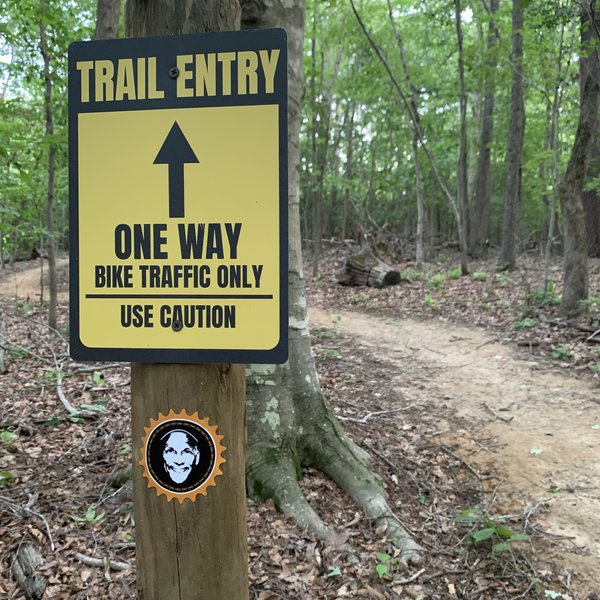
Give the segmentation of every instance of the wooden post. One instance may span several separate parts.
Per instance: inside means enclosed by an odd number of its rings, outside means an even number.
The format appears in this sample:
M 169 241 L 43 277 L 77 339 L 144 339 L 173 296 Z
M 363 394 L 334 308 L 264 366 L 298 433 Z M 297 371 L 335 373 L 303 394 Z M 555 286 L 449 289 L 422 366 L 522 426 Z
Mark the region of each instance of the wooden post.
M 243 365 L 198 365 L 133 363 L 131 380 L 133 453 L 134 457 L 134 502 L 136 525 L 138 600 L 243 600 L 248 598 L 245 475 L 246 421 L 245 414 L 245 377 Z M 223 473 L 214 477 L 214 483 L 199 494 L 182 499 L 158 494 L 158 488 L 150 487 L 147 466 L 139 465 L 152 426 L 169 415 L 197 414 L 198 420 L 208 419 L 208 427 L 216 427 L 215 439 L 222 435 L 224 465 L 216 466 Z M 191 3 L 178 0 L 128 0 L 126 7 L 126 30 L 128 36 L 139 37 L 239 29 L 241 12 L 237 0 L 208 0 L 191 7 Z
M 132 430 L 134 454 L 134 503 L 136 526 L 137 581 L 139 600 L 240 600 L 248 598 L 245 475 L 246 426 L 245 409 L 245 371 L 243 365 L 193 365 L 133 363 L 131 385 L 132 405 Z M 200 418 L 208 418 L 209 424 L 218 427 L 217 434 L 223 436 L 225 463 L 220 467 L 223 473 L 215 478 L 215 485 L 206 489 L 206 496 L 196 494 L 195 501 L 187 497 L 181 504 L 176 497 L 170 500 L 151 486 L 140 465 L 142 440 L 151 424 L 161 414 L 166 417 L 172 411 L 178 414 L 184 410 L 188 413 L 197 411 Z

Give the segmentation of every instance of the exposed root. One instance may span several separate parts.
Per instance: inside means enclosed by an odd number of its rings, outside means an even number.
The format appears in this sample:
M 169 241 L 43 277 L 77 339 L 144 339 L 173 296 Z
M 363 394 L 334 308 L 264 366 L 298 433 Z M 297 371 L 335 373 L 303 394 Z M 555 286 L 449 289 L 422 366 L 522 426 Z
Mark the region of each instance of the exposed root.
M 422 562 L 421 549 L 402 525 L 387 503 L 381 478 L 368 467 L 364 459 L 366 453 L 355 445 L 347 436 L 330 409 L 321 393 L 312 402 L 314 406 L 319 406 L 320 410 L 303 419 L 302 427 L 306 434 L 302 436 L 302 454 L 310 465 L 320 470 L 335 482 L 354 499 L 357 505 L 363 509 L 367 517 L 375 520 L 378 526 L 385 525 L 387 539 L 402 551 L 401 562 L 405 564 L 418 564 Z M 298 414 L 306 415 L 305 411 L 298 410 Z
M 328 540 L 333 536 L 333 532 L 328 528 L 307 501 L 298 485 L 297 474 L 292 461 L 288 456 L 281 456 L 277 461 L 267 465 L 263 459 L 251 467 L 251 454 L 248 455 L 246 474 L 248 491 L 252 497 L 263 500 L 268 498 L 272 498 L 276 506 L 285 514 L 292 517 L 300 528 L 309 532 L 322 539 Z

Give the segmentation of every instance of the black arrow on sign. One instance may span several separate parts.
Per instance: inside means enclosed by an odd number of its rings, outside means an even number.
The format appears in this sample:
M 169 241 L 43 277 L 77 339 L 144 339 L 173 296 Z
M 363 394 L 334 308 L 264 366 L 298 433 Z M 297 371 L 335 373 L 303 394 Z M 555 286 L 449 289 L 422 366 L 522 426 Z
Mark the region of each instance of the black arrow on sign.
M 184 217 L 184 163 L 198 163 L 199 161 L 182 131 L 177 122 L 174 123 L 155 159 L 153 164 L 168 164 L 169 168 L 169 218 Z

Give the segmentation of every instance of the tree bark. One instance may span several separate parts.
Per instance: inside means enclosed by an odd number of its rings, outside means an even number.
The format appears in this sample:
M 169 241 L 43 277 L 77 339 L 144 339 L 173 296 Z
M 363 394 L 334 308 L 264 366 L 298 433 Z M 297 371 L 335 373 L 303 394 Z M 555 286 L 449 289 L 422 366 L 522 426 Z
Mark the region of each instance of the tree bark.
M 596 187 L 583 191 L 582 197 L 586 226 L 588 253 L 588 257 L 600 257 L 600 196 Z M 589 47 L 580 60 L 580 100 L 587 79 L 590 75 L 598 77 L 594 70 L 593 59 L 589 54 Z M 591 154 L 587 177 L 588 182 L 600 176 L 600 140 L 596 134 Z M 593 45 L 596 41 L 598 35 L 594 26 L 581 28 L 581 40 L 583 44 Z
M 493 139 L 494 107 L 495 102 L 494 73 L 497 62 L 494 51 L 499 35 L 493 17 L 499 9 L 499 0 L 490 0 L 490 12 L 491 16 L 488 26 L 488 38 L 487 45 L 489 56 L 486 66 L 487 70 L 485 79 L 486 85 L 481 122 L 481 133 L 476 184 L 474 208 L 472 215 L 470 234 L 470 250 L 476 256 L 480 256 L 490 235 L 491 170 L 491 154 L 490 145 Z
M 122 0 L 97 0 L 97 7 L 96 26 L 94 40 L 112 39 L 117 39 L 119 34 L 120 15 Z
M 50 329 L 57 330 L 57 285 L 55 240 L 54 213 L 55 179 L 55 167 L 56 147 L 54 143 L 50 143 L 48 152 L 47 183 L 46 222 L 48 232 L 47 241 L 48 268 L 49 274 L 49 294 L 48 325 Z M 45 1 L 42 1 L 41 8 L 42 17 L 40 21 L 40 50 L 44 63 L 44 75 L 45 89 L 44 93 L 46 125 L 45 132 L 48 137 L 54 134 L 54 126 L 52 100 L 52 81 L 50 69 L 51 58 L 48 48 L 44 21 L 45 11 Z
M 351 190 L 353 174 L 353 161 L 354 139 L 354 121 L 356 110 L 356 106 L 353 104 L 350 109 L 350 116 L 347 128 L 347 143 L 346 160 L 345 175 L 346 181 L 344 193 L 343 212 L 341 235 L 341 239 L 345 240 L 347 236 L 348 220 L 348 208 L 350 201 Z
M 523 94 L 523 37 L 524 11 L 521 0 L 513 0 L 512 17 L 512 48 L 511 57 L 513 69 L 512 80 L 508 147 L 506 160 L 507 166 L 502 242 L 498 268 L 511 270 L 515 268 L 516 262 L 519 223 L 521 214 L 521 180 L 522 172 L 521 168 L 525 121 Z
M 390 0 L 387 1 L 390 21 L 399 47 L 406 83 L 413 95 L 413 102 L 409 102 L 408 98 L 394 74 L 389 63 L 367 29 L 354 4 L 354 0 L 350 0 L 351 7 L 360 26 L 377 56 L 386 70 L 394 87 L 397 91 L 404 107 L 411 121 L 415 133 L 419 139 L 419 143 L 425 154 L 432 172 L 444 196 L 448 202 L 454 217 L 461 251 L 460 260 L 463 274 L 468 273 L 467 243 L 460 213 L 460 209 L 455 199 L 449 191 L 441 176 L 432 153 L 420 124 L 419 111 L 414 109 L 415 88 L 410 79 L 407 64 L 405 59 L 402 39 L 397 30 Z
M 32 543 L 26 543 L 20 546 L 13 557 L 12 570 L 16 581 L 28 600 L 42 600 L 49 581 L 41 573 L 36 573 L 45 563 L 44 559 L 37 548 Z
M 153 35 L 179 35 L 179 34 L 234 30 L 239 28 L 240 10 L 238 0 L 205 0 L 201 2 L 194 0 L 146 0 L 142 2 L 134 2 L 127 0 L 125 7 L 125 16 L 128 27 L 127 33 L 128 37 L 147 37 Z
M 347 437 L 321 392 L 314 360 L 311 352 L 302 264 L 299 210 L 299 140 L 301 103 L 303 88 L 303 72 L 302 68 L 305 2 L 290 3 L 284 0 L 271 0 L 257 3 L 252 0 L 242 0 L 244 27 L 262 27 L 285 26 L 288 32 L 289 72 L 289 293 L 290 310 L 289 321 L 289 361 L 283 365 L 252 365 L 247 374 L 247 392 L 249 445 L 247 463 L 247 486 L 250 493 L 260 498 L 272 497 L 281 510 L 293 515 L 299 525 L 326 539 L 333 535 L 305 499 L 298 484 L 301 468 L 311 466 L 322 471 L 339 485 L 377 522 L 388 525 L 387 535 L 403 552 L 403 561 L 419 562 L 418 547 L 395 517 L 386 502 L 381 479 L 366 466 L 367 455 Z
M 600 63 L 597 36 L 591 47 L 587 47 L 589 55 L 580 59 L 580 82 L 582 88 L 579 120 L 574 142 L 566 171 L 559 185 L 559 195 L 562 211 L 564 231 L 564 262 L 563 293 L 561 303 L 561 312 L 565 314 L 573 313 L 580 310 L 580 301 L 588 299 L 588 277 L 586 227 L 582 199 L 582 192 L 586 173 L 598 127 L 598 111 L 600 107 L 600 87 L 598 77 L 600 70 Z M 581 10 L 582 32 L 589 28 L 597 33 L 600 20 L 597 12 L 598 0 L 594 0 L 588 5 L 584 5 Z
M 460 229 L 463 233 L 459 238 L 461 257 L 467 257 L 468 217 L 468 176 L 467 153 L 467 95 L 465 87 L 462 25 L 461 20 L 461 5 L 460 0 L 455 0 L 455 16 L 458 50 L 458 65 L 460 96 L 459 100 L 460 110 L 460 144 L 457 165 L 457 192 L 459 211 Z M 466 260 L 461 260 L 462 275 L 468 275 L 468 270 Z
M 379 259 L 369 250 L 365 250 L 360 253 L 346 257 L 343 270 L 337 276 L 337 282 L 343 285 L 354 286 L 367 286 L 379 288 L 399 283 L 401 278 L 401 274 Z

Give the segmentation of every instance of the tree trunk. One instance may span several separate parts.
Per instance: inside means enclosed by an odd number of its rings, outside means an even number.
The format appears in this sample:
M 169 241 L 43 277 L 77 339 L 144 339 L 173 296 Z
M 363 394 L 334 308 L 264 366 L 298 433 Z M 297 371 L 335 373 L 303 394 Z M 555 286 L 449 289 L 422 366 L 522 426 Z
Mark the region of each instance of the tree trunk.
M 588 253 L 588 257 L 600 257 L 600 196 L 596 187 L 583 191 L 582 197 L 586 226 Z M 600 174 L 600 140 L 596 134 L 591 154 L 587 177 L 587 182 L 596 179 Z M 581 97 L 587 79 L 593 72 L 593 65 L 590 61 L 591 56 L 583 56 L 580 60 L 580 95 Z M 596 44 L 598 34 L 594 26 L 581 28 L 581 41 L 585 44 Z M 594 76 L 598 76 L 597 71 Z
M 48 325 L 50 329 L 57 330 L 57 283 L 54 229 L 54 217 L 55 169 L 56 146 L 52 142 L 49 146 L 48 155 L 46 221 L 48 236 L 47 248 L 49 279 L 49 296 Z M 42 1 L 41 10 L 42 18 L 40 22 L 40 50 L 44 63 L 44 72 L 45 90 L 44 94 L 46 126 L 45 132 L 48 137 L 54 134 L 54 127 L 52 101 L 52 82 L 50 70 L 51 57 L 48 51 L 45 26 L 43 21 L 45 14 L 45 2 Z
M 119 32 L 120 15 L 122 0 L 97 0 L 97 7 L 96 26 L 94 40 L 117 39 Z
M 564 263 L 563 292 L 560 311 L 566 314 L 580 311 L 579 302 L 588 298 L 588 278 L 586 229 L 582 198 L 582 193 L 587 167 L 589 162 L 598 125 L 598 112 L 600 105 L 600 87 L 597 75 L 600 70 L 600 63 L 597 36 L 591 47 L 587 47 L 588 55 L 580 58 L 580 84 L 582 88 L 579 120 L 574 142 L 566 171 L 559 185 L 559 191 L 564 227 Z M 598 1 L 594 0 L 589 7 L 583 6 L 581 10 L 582 32 L 591 29 L 596 31 L 600 21 L 597 13 Z
M 344 194 L 343 211 L 341 238 L 344 241 L 347 237 L 348 207 L 350 200 L 353 172 L 353 160 L 354 138 L 354 121 L 356 109 L 354 103 L 350 109 L 350 116 L 347 131 L 347 141 L 346 164 L 345 174 L 346 182 Z
M 521 180 L 522 172 L 521 168 L 525 121 L 523 94 L 523 38 L 524 10 L 522 6 L 522 0 L 513 0 L 512 17 L 512 47 L 511 58 L 513 67 L 508 147 L 506 160 L 507 166 L 504 213 L 501 250 L 499 260 L 499 268 L 513 270 L 516 264 L 518 233 L 521 211 Z
M 491 0 L 490 5 L 491 17 L 488 26 L 488 46 L 489 58 L 486 65 L 488 70 L 486 76 L 486 89 L 481 120 L 481 136 L 478 162 L 474 209 L 472 215 L 470 234 L 470 250 L 476 256 L 480 256 L 490 235 L 491 170 L 491 154 L 490 145 L 493 139 L 493 122 L 495 98 L 494 79 L 494 72 L 497 62 L 494 49 L 498 39 L 498 31 L 493 18 L 499 8 L 499 0 Z
M 301 102 L 303 87 L 303 70 L 302 66 L 305 2 L 296 2 L 291 9 L 283 0 L 268 0 L 259 5 L 251 0 L 242 0 L 243 26 L 252 28 L 285 26 L 288 32 L 289 68 L 289 222 L 290 235 L 289 256 L 289 349 L 290 359 L 285 365 L 253 365 L 248 369 L 247 390 L 249 448 L 247 462 L 247 486 L 250 493 L 259 498 L 271 497 L 284 512 L 292 514 L 299 525 L 327 539 L 332 534 L 305 499 L 298 484 L 301 467 L 310 466 L 320 470 L 335 481 L 377 522 L 388 525 L 387 535 L 403 552 L 404 562 L 420 560 L 417 545 L 402 527 L 386 503 L 382 482 L 366 465 L 367 454 L 350 441 L 329 407 L 321 391 L 314 361 L 311 352 L 302 266 L 301 243 L 299 221 L 299 139 Z
M 459 241 L 461 253 L 461 257 L 467 257 L 468 193 L 467 137 L 467 96 L 465 87 L 463 45 L 463 37 L 461 19 L 461 5 L 460 0 L 455 0 L 455 16 L 458 50 L 458 63 L 460 94 L 459 102 L 460 108 L 460 144 L 457 165 L 457 192 L 459 211 L 460 230 L 463 234 L 459 236 Z M 461 264 L 462 275 L 468 275 L 468 270 L 466 260 L 462 259 Z
M 544 147 L 550 146 L 552 154 L 551 170 L 552 192 L 552 200 L 550 206 L 550 215 L 545 251 L 544 298 L 548 295 L 550 284 L 550 261 L 556 223 L 558 200 L 558 177 L 557 173 L 558 155 L 558 124 L 564 91 L 568 76 L 572 57 L 575 38 L 575 28 L 576 24 L 574 21 L 569 51 L 565 67 L 563 72 L 562 64 L 563 54 L 564 26 L 562 30 L 561 41 L 559 48 L 557 69 L 559 76 L 560 84 L 555 86 L 554 91 L 552 105 L 550 109 L 551 117 L 551 122 L 549 142 Z M 548 204 L 547 197 L 544 204 Z
M 422 171 L 419 156 L 419 142 L 418 137 L 415 133 L 413 136 L 413 158 L 415 169 L 415 178 L 417 209 L 417 221 L 416 244 L 415 266 L 418 271 L 423 270 L 424 252 L 424 204 L 423 181 Z
M 421 127 L 419 113 L 415 108 L 415 100 L 418 96 L 418 91 L 411 81 L 407 63 L 405 57 L 402 39 L 396 27 L 394 13 L 390 0 L 387 0 L 389 18 L 398 44 L 405 77 L 405 82 L 412 94 L 412 99 L 410 103 L 406 94 L 399 83 L 381 49 L 375 42 L 365 25 L 356 8 L 354 0 L 350 0 L 351 7 L 360 26 L 377 56 L 386 70 L 394 87 L 397 91 L 404 107 L 411 121 L 413 129 L 419 140 L 419 144 L 425 153 L 432 172 L 444 196 L 449 204 L 454 217 L 461 251 L 460 256 L 462 274 L 468 273 L 467 243 L 459 207 L 455 199 L 446 186 L 437 168 L 435 160 Z
M 595 188 L 583 192 L 582 197 L 584 213 L 584 217 L 586 225 L 588 257 L 600 258 L 600 196 Z M 595 164 L 600 162 L 600 148 L 597 140 L 595 141 L 593 155 L 590 160 L 594 162 L 594 170 L 593 178 L 596 179 L 600 174 L 600 167 Z

